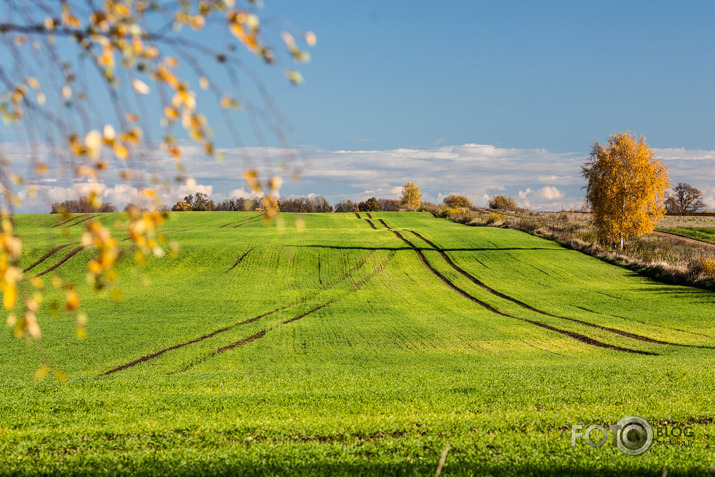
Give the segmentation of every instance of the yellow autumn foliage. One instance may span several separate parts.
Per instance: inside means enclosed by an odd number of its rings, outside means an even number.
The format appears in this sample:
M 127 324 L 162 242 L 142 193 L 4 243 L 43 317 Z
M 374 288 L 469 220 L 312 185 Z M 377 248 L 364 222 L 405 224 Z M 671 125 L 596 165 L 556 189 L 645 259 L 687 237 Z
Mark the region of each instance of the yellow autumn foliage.
M 665 211 L 663 203 L 666 189 L 670 186 L 667 167 L 655 158 L 654 154 L 643 138 L 629 132 L 620 132 L 610 136 L 606 145 L 602 146 L 595 140 L 589 160 L 582 166 L 582 174 L 588 181 L 586 198 L 592 209 L 594 221 L 599 239 L 602 243 L 611 244 L 620 243 L 621 249 L 626 239 L 652 232 L 657 221 L 663 216 Z

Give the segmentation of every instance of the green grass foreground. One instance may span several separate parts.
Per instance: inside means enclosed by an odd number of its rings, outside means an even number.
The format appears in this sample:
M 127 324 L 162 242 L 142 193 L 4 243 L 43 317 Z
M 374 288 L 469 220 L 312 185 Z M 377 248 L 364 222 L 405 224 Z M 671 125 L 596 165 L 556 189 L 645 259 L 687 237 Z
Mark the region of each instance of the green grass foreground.
M 43 338 L 34 346 L 13 338 L 8 327 L 0 339 L 0 474 L 193 475 L 335 474 L 434 475 L 443 448 L 450 445 L 442 475 L 662 475 L 707 475 L 715 465 L 713 454 L 715 395 L 715 292 L 658 283 L 586 255 L 515 230 L 469 227 L 415 213 L 337 214 L 282 214 L 272 223 L 248 219 L 257 213 L 215 213 L 173 213 L 165 229 L 183 246 L 179 259 L 152 259 L 139 274 L 126 264 L 121 267 L 123 301 L 117 304 L 93 294 L 85 283 L 87 250 L 77 253 L 54 270 L 59 276 L 78 281 L 90 319 L 86 340 L 76 340 L 72 317 L 40 315 Z M 659 429 L 690 428 L 693 436 L 658 440 L 649 451 L 638 457 L 626 456 L 610 444 L 594 449 L 582 441 L 571 447 L 571 425 L 614 424 L 626 415 L 642 415 Z M 25 239 L 25 268 L 57 246 L 78 241 L 82 225 L 54 227 L 56 216 L 18 216 L 18 233 Z M 68 373 L 68 381 L 32 378 L 43 359 Z M 26 274 L 40 273 L 63 259 L 75 246 L 68 246 L 49 256 Z M 117 216 L 102 215 L 101 222 L 112 226 Z

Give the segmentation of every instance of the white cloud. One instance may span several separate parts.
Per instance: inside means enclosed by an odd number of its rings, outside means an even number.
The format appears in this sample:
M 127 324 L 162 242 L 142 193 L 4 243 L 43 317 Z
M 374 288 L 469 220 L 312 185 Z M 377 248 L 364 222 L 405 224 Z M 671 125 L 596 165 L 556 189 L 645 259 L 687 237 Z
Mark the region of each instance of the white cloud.
M 77 199 L 88 194 L 92 191 L 96 192 L 103 202 L 107 202 L 116 206 L 119 211 L 129 204 L 142 204 L 145 199 L 139 188 L 123 183 L 116 184 L 110 187 L 101 182 L 84 182 L 65 187 L 36 184 L 32 186 L 33 194 L 27 188 L 17 193 L 24 202 L 24 207 L 30 212 L 48 212 L 51 203 Z M 163 204 L 170 206 L 190 194 L 201 192 L 213 199 L 221 198 L 221 195 L 213 194 L 213 186 L 197 184 L 193 186 L 182 184 L 168 187 L 158 187 L 157 192 Z
M 264 158 L 276 165 L 282 161 L 300 166 L 300 179 L 296 181 L 286 180 L 281 190 L 282 195 L 300 196 L 312 193 L 325 196 L 332 203 L 345 199 L 362 200 L 371 196 L 397 198 L 405 182 L 411 180 L 420 188 L 424 201 L 438 202 L 451 193 L 465 195 L 479 205 L 486 205 L 488 198 L 498 193 L 518 197 L 520 205 L 542 210 L 580 207 L 584 193 L 581 166 L 588 158 L 587 153 L 555 153 L 542 149 L 518 149 L 479 144 L 439 145 L 423 149 L 405 148 L 382 150 L 332 151 L 308 147 L 299 152 L 278 148 L 222 149 L 227 159 L 222 162 L 206 159 L 198 147 L 189 145 L 185 150 L 183 162 L 187 172 L 195 178 L 197 185 L 175 184 L 161 191 L 161 195 L 169 205 L 191 193 L 202 192 L 214 198 L 252 196 L 243 179 L 245 157 Z M 715 150 L 655 149 L 656 156 L 668 166 L 672 183 L 687 182 L 703 191 L 708 206 L 715 207 Z M 21 210 L 43 212 L 49 209 L 48 202 L 76 198 L 88 185 L 54 182 L 46 180 L 34 184 L 43 195 L 43 207 L 25 208 Z M 138 193 L 138 184 L 124 184 L 112 179 L 102 186 L 102 197 L 120 206 L 134 199 Z M 153 168 L 169 172 L 175 169 L 173 159 L 160 153 L 154 153 Z M 21 163 L 25 157 L 20 149 L 5 148 L 6 153 Z M 134 175 L 144 183 L 150 183 L 151 175 L 137 168 Z
M 236 199 L 237 198 L 241 198 L 245 199 L 249 198 L 256 197 L 256 194 L 246 191 L 245 188 L 241 187 L 241 188 L 234 189 L 232 190 L 227 194 L 228 198 Z
M 542 199 L 552 200 L 562 198 L 565 194 L 555 187 L 551 186 L 546 186 L 538 190 L 538 194 Z

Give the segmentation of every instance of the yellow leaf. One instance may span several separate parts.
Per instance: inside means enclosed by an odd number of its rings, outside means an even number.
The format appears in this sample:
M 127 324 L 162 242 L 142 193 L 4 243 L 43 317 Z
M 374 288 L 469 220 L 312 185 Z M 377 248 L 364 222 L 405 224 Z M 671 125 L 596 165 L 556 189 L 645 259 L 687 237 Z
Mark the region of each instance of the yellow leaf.
M 118 159 L 123 160 L 127 158 L 129 154 L 129 151 L 127 147 L 123 144 L 119 142 L 115 142 L 113 146 L 113 150 L 115 154 Z
M 36 379 L 41 380 L 47 376 L 51 370 L 51 369 L 48 365 L 44 364 L 39 368 L 38 368 L 34 375 Z
M 286 70 L 286 75 L 288 78 L 292 83 L 297 85 L 303 83 L 304 79 L 300 72 L 293 70 Z
M 66 294 L 66 298 L 65 309 L 70 312 L 75 311 L 79 308 L 80 301 L 78 295 L 73 291 L 68 291 Z
M 3 303 L 5 310 L 9 310 L 13 308 L 15 304 L 17 296 L 17 290 L 15 286 L 5 286 L 3 296 Z

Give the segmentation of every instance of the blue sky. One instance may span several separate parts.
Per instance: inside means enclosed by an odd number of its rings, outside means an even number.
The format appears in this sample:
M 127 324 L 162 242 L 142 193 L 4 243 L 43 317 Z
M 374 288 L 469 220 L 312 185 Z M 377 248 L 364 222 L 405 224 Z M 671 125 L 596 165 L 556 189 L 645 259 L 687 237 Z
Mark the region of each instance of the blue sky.
M 452 192 L 468 195 L 476 204 L 485 204 L 487 196 L 502 192 L 515 197 L 520 204 L 542 209 L 578 207 L 583 197 L 580 166 L 587 157 L 594 139 L 604 142 L 609 134 L 627 129 L 643 135 L 671 170 L 671 182 L 686 181 L 702 189 L 715 209 L 715 51 L 715 2 L 613 1 L 316 1 L 265 0 L 264 19 L 267 28 L 315 31 L 318 38 L 310 64 L 299 67 L 307 81 L 297 88 L 289 85 L 279 69 L 255 65 L 259 74 L 284 114 L 293 145 L 302 148 L 311 162 L 299 182 L 286 181 L 282 195 L 324 194 L 332 203 L 345 198 L 396 197 L 400 186 L 408 179 L 421 184 L 426 200 L 437 201 Z M 240 163 L 218 166 L 189 155 L 186 166 L 200 188 L 218 198 L 244 194 Z M 218 143 L 230 157 L 238 157 L 227 130 L 214 120 Z M 274 141 L 247 140 L 256 153 L 278 157 Z M 188 189 L 173 190 L 170 201 Z
M 603 138 L 615 131 L 631 129 L 647 137 L 654 147 L 715 148 L 715 29 L 715 2 L 680 2 L 468 1 L 456 2 L 414 1 L 306 2 L 272 1 L 269 8 L 318 33 L 313 63 L 304 70 L 308 82 L 282 102 L 305 143 L 331 149 L 359 148 L 368 144 L 374 148 L 426 147 L 438 142 L 449 144 L 480 143 L 504 147 L 545 148 L 555 152 L 587 152 L 594 138 Z

